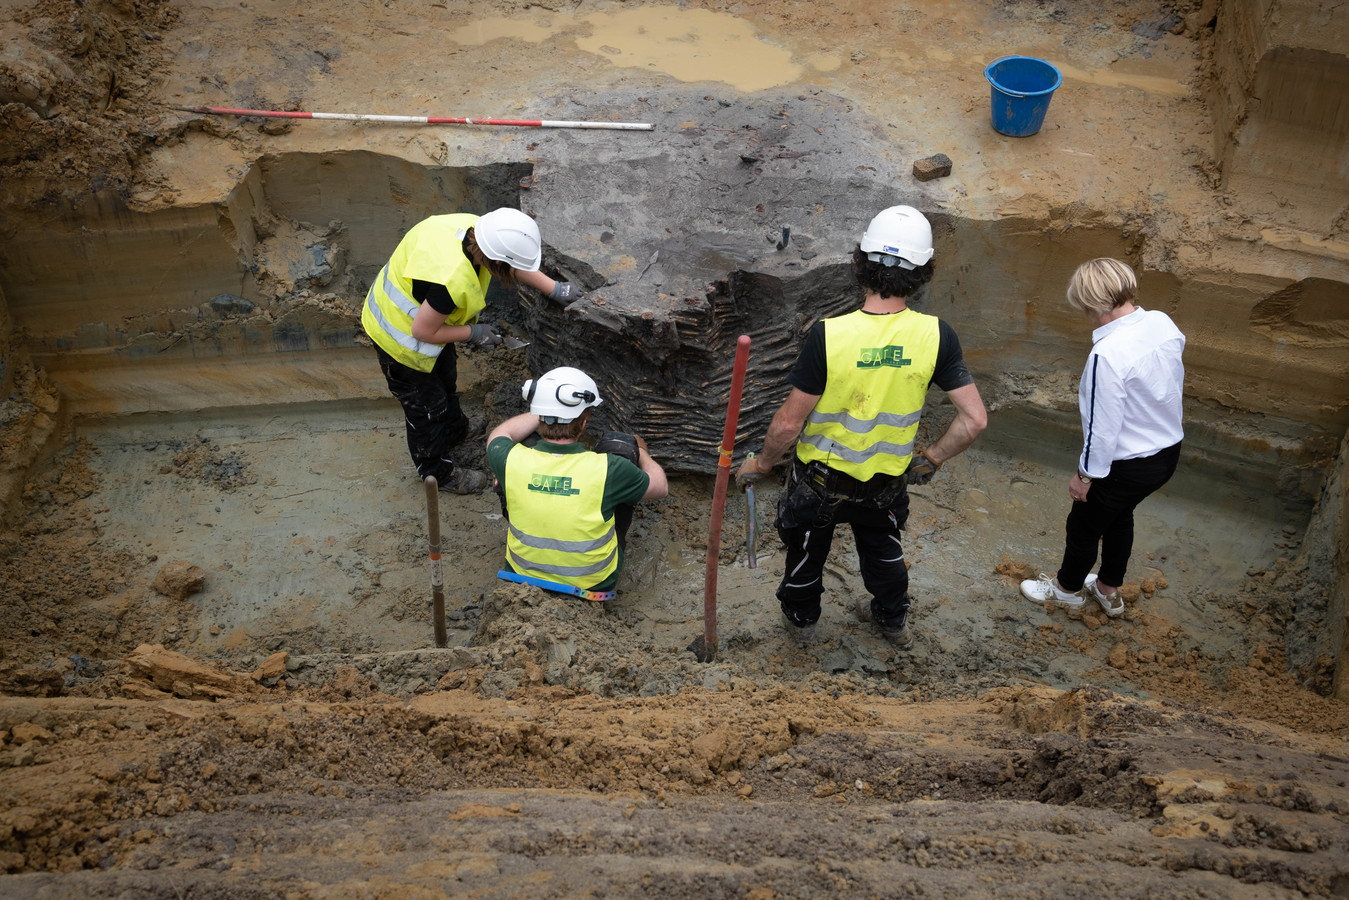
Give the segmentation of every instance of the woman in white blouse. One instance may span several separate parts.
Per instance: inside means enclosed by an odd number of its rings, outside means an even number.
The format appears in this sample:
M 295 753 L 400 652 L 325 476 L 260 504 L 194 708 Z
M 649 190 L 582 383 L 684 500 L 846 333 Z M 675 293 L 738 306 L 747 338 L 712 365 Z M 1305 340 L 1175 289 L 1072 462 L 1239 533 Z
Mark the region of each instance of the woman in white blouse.
M 1112 618 L 1125 612 L 1118 590 L 1123 583 L 1134 535 L 1133 511 L 1141 501 L 1169 481 L 1177 466 L 1182 438 L 1183 349 L 1186 339 L 1166 314 L 1136 306 L 1137 281 L 1130 267 L 1117 259 L 1101 258 L 1080 265 L 1066 290 L 1069 304 L 1082 311 L 1093 326 L 1093 345 L 1078 390 L 1084 440 L 1076 471 L 1067 487 L 1073 503 L 1067 519 L 1065 549 L 1057 575 L 1022 581 L 1021 592 L 1031 600 L 1072 609 L 1082 608 L 1085 594 L 1098 602 Z M 1091 574 L 1099 550 L 1101 563 L 1098 574 Z

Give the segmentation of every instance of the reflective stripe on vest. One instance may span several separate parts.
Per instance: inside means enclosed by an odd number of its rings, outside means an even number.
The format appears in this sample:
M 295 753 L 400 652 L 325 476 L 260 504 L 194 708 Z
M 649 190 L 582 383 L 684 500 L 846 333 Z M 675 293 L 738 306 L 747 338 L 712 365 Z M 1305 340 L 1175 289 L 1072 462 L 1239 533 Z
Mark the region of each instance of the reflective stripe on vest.
M 376 283 L 382 284 L 385 293 L 407 321 L 406 332 L 393 324 L 382 310 L 376 298 L 375 283 L 368 292 L 362 318 L 363 327 L 367 334 L 396 359 L 401 355 L 390 350 L 384 338 L 413 354 L 430 358 L 434 367 L 434 359 L 443 351 L 443 345 L 419 341 L 411 335 L 411 324 L 419 305 L 400 290 L 388 275 L 387 263 L 380 273 Z M 367 317 L 378 327 L 373 330 L 367 323 Z M 414 368 L 422 367 L 404 362 Z
M 362 326 L 368 336 L 383 350 L 403 365 L 424 372 L 431 371 L 444 345 L 420 342 L 412 336 L 412 322 L 420 306 L 411 295 L 413 279 L 445 285 L 456 307 L 443 321 L 452 325 L 470 324 L 485 306 L 485 293 L 491 277 L 486 269 L 476 269 L 462 251 L 464 234 L 479 218 L 469 214 L 452 214 L 431 217 L 420 222 L 407 233 L 370 288 L 362 312 Z
M 928 386 L 935 368 L 940 339 L 938 318 L 909 310 L 886 316 L 875 316 L 859 311 L 824 321 L 827 373 L 825 390 L 807 419 L 795 451 L 803 462 L 819 461 L 862 482 L 878 474 L 900 475 L 907 469 Z
M 507 560 L 518 573 L 588 588 L 600 583 L 616 571 L 618 563 L 617 534 L 613 519 L 603 517 L 602 504 L 608 471 L 608 456 L 591 452 L 552 454 L 518 445 L 507 456 L 504 481 L 509 517 Z

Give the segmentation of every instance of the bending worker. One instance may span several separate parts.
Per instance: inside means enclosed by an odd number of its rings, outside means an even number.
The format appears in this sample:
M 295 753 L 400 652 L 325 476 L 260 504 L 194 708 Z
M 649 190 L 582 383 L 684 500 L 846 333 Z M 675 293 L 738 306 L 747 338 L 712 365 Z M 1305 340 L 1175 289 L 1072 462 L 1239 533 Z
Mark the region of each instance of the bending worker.
M 850 523 L 855 537 L 863 582 L 870 596 L 859 609 L 890 641 L 908 644 L 909 579 L 899 536 L 908 517 L 907 484 L 926 484 L 945 461 L 965 450 L 988 424 L 985 408 L 964 360 L 957 335 L 947 323 L 909 308 L 908 299 L 934 276 L 932 229 L 924 216 L 912 207 L 895 206 L 875 215 L 853 254 L 853 268 L 863 295 L 862 309 L 814 324 L 788 380 L 793 389 L 770 423 L 761 454 L 748 458 L 737 472 L 738 482 L 752 481 L 767 473 L 795 443 L 795 453 L 775 521 L 786 551 L 785 572 L 777 593 L 788 628 L 803 644 L 811 639 L 821 613 L 822 573 L 837 524 Z M 933 383 L 945 391 L 956 408 L 955 418 L 940 439 L 915 453 L 915 438 L 928 387 Z
M 477 323 L 492 276 L 512 288 L 518 283 L 531 286 L 565 307 L 580 295 L 575 284 L 556 281 L 541 272 L 541 237 L 535 220 L 517 209 L 501 208 L 480 216 L 462 213 L 431 216 L 410 228 L 370 287 L 362 313 L 362 327 L 373 343 L 389 389 L 404 410 L 408 449 L 420 477 L 435 476 L 441 488 L 461 494 L 480 493 L 488 483 L 485 474 L 455 465 L 448 450 L 469 436 L 470 422 L 461 409 L 457 389 L 457 356 L 454 345 L 465 341 L 485 348 L 502 342 L 500 335 L 488 325 Z
M 504 488 L 508 527 L 506 562 L 515 573 L 595 591 L 611 591 L 619 576 L 634 504 L 641 500 L 663 498 L 668 492 L 666 474 L 649 454 L 643 438 L 608 432 L 597 445 L 597 451 L 611 445 L 615 452 L 591 452 L 580 443 L 593 409 L 603 403 L 594 380 L 576 368 L 560 367 L 524 384 L 523 394 L 531 411 L 506 420 L 491 431 L 488 438 L 487 462 Z M 537 430 L 541 440 L 529 447 L 523 442 Z

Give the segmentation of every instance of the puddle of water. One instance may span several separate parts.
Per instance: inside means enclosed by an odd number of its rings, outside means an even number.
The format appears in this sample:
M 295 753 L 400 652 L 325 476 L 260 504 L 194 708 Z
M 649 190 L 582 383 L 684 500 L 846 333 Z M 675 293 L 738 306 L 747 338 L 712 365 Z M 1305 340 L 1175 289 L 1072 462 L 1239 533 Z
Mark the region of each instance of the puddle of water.
M 554 33 L 555 29 L 549 26 L 539 25 L 528 21 L 503 17 L 492 17 L 473 21 L 457 29 L 450 34 L 450 39 L 459 44 L 477 46 L 485 44 L 493 40 L 505 38 L 533 43 L 540 43 Z
M 825 52 L 810 53 L 806 58 L 807 64 L 818 72 L 823 73 L 833 72 L 840 68 L 842 64 L 841 57 Z
M 1190 93 L 1190 89 L 1184 84 L 1172 78 L 1111 71 L 1102 69 L 1080 69 L 1057 60 L 1052 60 L 1053 64 L 1059 69 L 1065 80 L 1079 81 L 1111 88 L 1128 87 L 1137 88 L 1148 93 L 1172 96 L 1184 96 Z
M 1064 62 L 1060 58 L 1046 55 L 1038 57 L 1050 63 L 1058 69 L 1066 82 L 1075 81 L 1110 88 L 1131 87 L 1150 93 L 1171 96 L 1185 96 L 1192 92 L 1186 84 L 1174 77 L 1127 72 L 1116 69 L 1083 69 Z M 981 77 L 984 70 L 995 59 L 971 55 L 962 58 L 965 63 L 977 67 Z M 928 48 L 924 56 L 944 63 L 952 61 L 955 56 L 939 48 Z M 891 57 L 910 64 L 911 60 L 905 53 L 891 53 Z M 1032 52 L 1026 55 L 1037 55 Z
M 790 50 L 767 43 L 742 18 L 706 10 L 659 6 L 649 6 L 608 13 L 595 13 L 573 21 L 589 25 L 592 34 L 575 38 L 579 49 L 604 57 L 618 66 L 659 71 L 682 81 L 721 81 L 747 93 L 797 81 L 806 65 L 822 73 L 839 69 L 843 60 L 829 52 L 815 52 L 798 61 Z M 451 39 L 462 45 L 482 45 L 499 38 L 539 43 L 565 29 L 556 18 L 547 26 L 508 17 L 492 17 L 473 21 L 451 32 Z
M 761 41 L 746 21 L 730 15 L 701 10 L 655 6 L 624 10 L 611 14 L 591 15 L 583 19 L 593 27 L 593 36 L 576 41 L 581 49 L 606 57 L 617 65 L 660 70 L 682 81 L 715 80 L 725 82 L 743 91 L 756 91 L 791 82 L 800 76 L 802 66 L 794 61 L 790 51 Z

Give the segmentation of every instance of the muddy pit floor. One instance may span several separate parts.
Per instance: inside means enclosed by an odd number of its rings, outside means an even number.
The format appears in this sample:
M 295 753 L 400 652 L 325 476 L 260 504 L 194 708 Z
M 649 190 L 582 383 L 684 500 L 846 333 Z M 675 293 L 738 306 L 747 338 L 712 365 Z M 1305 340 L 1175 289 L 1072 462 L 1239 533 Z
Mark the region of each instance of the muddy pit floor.
M 1140 509 L 1132 578 L 1139 591 L 1122 619 L 1046 610 L 1018 597 L 1017 578 L 1057 563 L 1071 449 L 1018 458 L 1017 422 L 995 413 L 988 440 L 951 463 L 930 487 L 915 489 L 906 545 L 913 581 L 915 643 L 898 652 L 852 611 L 862 591 L 850 539 L 841 537 L 829 564 L 826 606 L 816 643 L 802 649 L 784 635 L 773 595 L 782 558 L 767 518 L 777 489 L 764 488 L 759 568 L 746 567 L 743 501 L 731 492 L 719 578 L 719 659 L 701 664 L 685 647 L 701 632 L 710 478 L 676 477 L 670 497 L 640 509 L 618 598 L 602 607 L 495 580 L 505 538 L 496 496 L 442 497 L 450 647 L 433 649 L 423 490 L 408 461 L 393 403 L 221 412 L 213 417 L 137 417 L 80 425 L 75 443 L 26 489 L 27 516 L 7 547 L 3 677 L 10 696 L 0 703 L 0 832 L 5 840 L 3 892 L 12 896 L 521 896 L 813 896 L 830 889 L 860 896 L 1114 892 L 1123 896 L 1291 896 L 1342 891 L 1349 806 L 1349 713 L 1289 679 L 1270 623 L 1272 584 L 1304 525 L 1257 492 L 1190 467 Z M 204 570 L 203 590 L 179 599 L 150 586 L 163 567 L 180 560 Z

